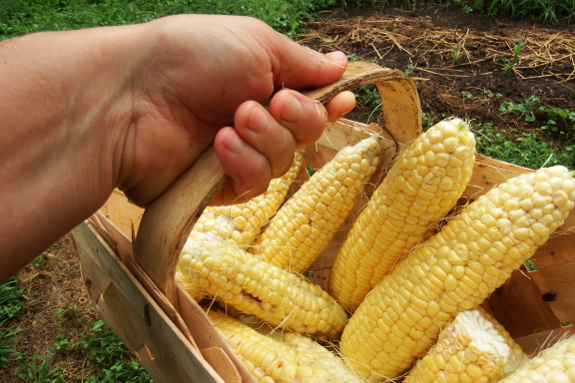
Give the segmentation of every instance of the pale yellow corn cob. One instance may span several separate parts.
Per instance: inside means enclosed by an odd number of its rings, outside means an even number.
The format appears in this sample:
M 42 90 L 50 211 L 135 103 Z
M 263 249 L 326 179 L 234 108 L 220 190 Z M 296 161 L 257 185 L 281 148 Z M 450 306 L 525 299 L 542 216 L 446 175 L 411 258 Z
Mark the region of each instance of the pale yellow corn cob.
M 276 383 L 276 380 L 268 374 L 262 369 L 254 363 L 240 355 L 237 355 L 238 358 L 247 369 L 254 377 L 258 381 L 261 383 Z
M 339 358 L 324 347 L 304 336 L 295 333 L 275 331 L 268 336 L 261 333 L 235 319 L 218 312 L 210 311 L 208 314 L 216 326 L 224 335 L 231 346 L 244 362 L 250 371 L 254 371 L 254 376 L 263 383 L 273 382 L 306 383 L 318 382 L 365 383 L 363 379 L 352 372 Z
M 250 245 L 261 230 L 265 226 L 287 198 L 289 189 L 292 183 L 296 178 L 301 168 L 304 150 L 296 150 L 291 168 L 281 177 L 272 179 L 266 192 L 244 203 L 227 206 L 210 206 L 205 208 L 202 214 L 194 226 L 190 236 L 202 240 L 222 240 L 235 245 Z
M 445 216 L 461 196 L 471 177 L 475 155 L 475 140 L 468 123 L 458 119 L 449 119 L 439 123 L 418 137 L 409 147 L 402 151 L 386 177 L 376 190 L 365 208 L 355 221 L 337 255 L 331 271 L 328 290 L 343 306 L 352 311 L 357 308 L 367 293 L 389 272 L 400 256 L 420 241 L 431 225 Z
M 310 334 L 322 339 L 338 339 L 348 318 L 343 308 L 319 286 L 309 282 L 300 276 L 265 262 L 235 246 L 228 245 L 218 241 L 214 242 L 189 240 L 184 247 L 177 268 L 180 274 L 181 286 L 192 294 L 209 295 L 247 314 L 253 315 L 273 325 L 300 333 Z
M 575 334 L 556 343 L 552 346 L 544 350 L 537 356 L 525 363 L 510 375 L 499 382 L 502 383 L 575 383 Z
M 517 344 L 513 338 L 502 324 L 501 324 L 490 314 L 480 306 L 473 309 L 480 312 L 484 319 L 488 320 L 496 331 L 502 336 L 505 342 L 510 347 L 510 352 L 508 362 L 502 369 L 502 377 L 505 377 L 516 370 L 522 364 L 529 360 L 529 356 L 523 350 L 519 344 Z
M 496 187 L 469 205 L 426 242 L 416 247 L 410 255 L 402 261 L 370 292 L 349 321 L 342 336 L 341 349 L 343 356 L 364 376 L 376 381 L 397 376 L 425 353 L 438 337 L 440 330 L 459 312 L 476 307 L 493 291 L 507 280 L 515 269 L 532 256 L 535 252 L 564 221 L 575 202 L 575 180 L 565 167 L 557 166 L 515 177 Z
M 362 191 L 365 184 L 376 169 L 381 151 L 377 138 L 373 136 L 338 152 L 334 158 L 320 169 L 285 203 L 272 220 L 270 224 L 256 240 L 253 247 L 250 251 L 271 264 L 297 272 L 302 272 L 308 269 L 333 237 L 350 213 L 357 197 Z
M 477 310 L 470 310 L 458 314 L 453 321 L 442 330 L 436 343 L 423 358 L 418 360 L 405 379 L 403 383 L 489 383 L 496 382 L 503 374 L 503 369 L 509 361 L 510 349 L 504 338 L 484 316 Z

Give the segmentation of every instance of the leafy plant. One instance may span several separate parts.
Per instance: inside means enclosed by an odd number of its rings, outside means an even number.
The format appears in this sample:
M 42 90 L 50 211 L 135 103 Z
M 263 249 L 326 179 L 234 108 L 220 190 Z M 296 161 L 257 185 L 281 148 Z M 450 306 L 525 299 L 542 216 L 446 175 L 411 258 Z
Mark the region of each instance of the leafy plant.
M 12 360 L 11 356 L 16 355 L 20 355 L 21 353 L 10 348 L 9 349 L 9 344 L 15 340 L 21 335 L 18 335 L 21 330 L 15 329 L 17 330 L 12 330 L 8 331 L 0 330 L 0 367 L 2 367 L 6 364 Z
M 488 8 L 488 12 L 493 15 L 503 13 L 511 15 L 511 17 L 523 18 L 529 16 L 535 20 L 550 24 L 555 24 L 559 23 L 560 19 L 569 17 L 575 14 L 575 3 L 571 0 L 524 0 L 520 1 L 514 0 L 492 0 Z
M 358 102 L 360 103 L 369 109 L 373 110 L 377 108 L 381 105 L 381 101 L 379 93 L 377 89 L 374 85 L 365 85 L 360 87 L 357 91 L 356 96 L 358 98 Z
M 502 94 L 500 93 L 495 93 L 495 94 L 490 90 L 484 90 L 484 92 L 483 92 L 488 98 L 497 97 L 502 97 Z
M 64 383 L 64 378 L 58 367 L 51 368 L 52 366 L 52 362 L 53 354 L 50 354 L 50 357 L 45 357 L 36 354 L 33 357 L 27 368 L 26 375 L 22 374 L 19 374 L 21 378 L 28 379 L 28 381 L 40 383 Z
M 336 0 L 289 1 L 277 0 L 206 0 L 202 1 L 182 0 L 169 0 L 158 2 L 139 0 L 12 0 L 0 2 L 0 39 L 38 31 L 86 28 L 100 26 L 121 25 L 145 22 L 168 15 L 189 13 L 204 14 L 225 14 L 250 16 L 260 19 L 277 30 L 289 36 L 293 36 L 299 31 L 302 21 L 336 4 Z
M 511 114 L 520 114 L 524 117 L 526 122 L 531 122 L 535 121 L 535 107 L 540 101 L 537 97 L 533 96 L 526 96 L 523 100 L 516 104 L 510 101 L 504 102 L 500 105 L 499 111 L 504 115 Z
M 524 262 L 524 265 L 528 271 L 534 271 L 538 270 L 538 268 L 534 262 L 533 260 L 528 260 Z
M 25 299 L 27 299 L 23 289 L 17 289 L 18 279 L 13 277 L 0 286 L 0 326 L 5 325 L 10 320 L 23 315 L 25 308 Z
M 504 69 L 505 73 L 509 72 L 517 65 L 518 61 L 518 57 L 520 53 L 523 46 L 523 44 L 522 40 L 518 40 L 515 46 L 514 45 L 513 56 L 511 59 L 507 60 L 503 60 L 505 64 Z
M 451 65 L 454 66 L 458 57 L 461 44 L 462 44 L 463 40 L 460 40 L 452 51 L 452 60 Z
M 85 339 L 74 346 L 78 350 L 87 356 L 90 363 L 102 366 L 103 377 L 90 377 L 85 381 L 90 383 L 103 382 L 109 383 L 118 382 L 140 382 L 138 383 L 152 382 L 151 378 L 138 362 L 134 361 L 131 353 L 120 339 L 100 320 L 94 323 L 90 333 Z
M 477 146 L 477 151 L 482 154 L 497 159 L 533 169 L 537 169 L 543 166 L 563 165 L 571 168 L 575 168 L 575 159 L 570 150 L 560 153 L 555 152 L 546 142 L 539 140 L 535 134 L 519 131 L 514 129 L 502 130 L 494 126 L 490 123 L 473 123 L 473 129 L 476 134 Z

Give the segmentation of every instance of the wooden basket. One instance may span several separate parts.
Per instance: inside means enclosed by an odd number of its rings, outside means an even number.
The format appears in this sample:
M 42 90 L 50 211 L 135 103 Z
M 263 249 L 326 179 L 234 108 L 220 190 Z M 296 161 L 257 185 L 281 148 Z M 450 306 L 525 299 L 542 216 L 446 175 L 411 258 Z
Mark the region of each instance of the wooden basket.
M 198 216 L 227 180 L 213 150 L 209 148 L 196 163 L 144 211 L 129 203 L 122 193 L 116 191 L 101 210 L 72 231 L 75 247 L 80 258 L 84 282 L 103 319 L 137 356 L 156 383 L 165 382 L 255 382 L 196 302 L 174 284 L 175 266 L 180 252 Z M 552 237 L 533 257 L 538 271 L 521 270 L 514 273 L 509 282 L 493 293 L 484 304 L 530 354 L 548 339 L 572 330 L 566 323 L 575 321 L 575 294 L 569 293 L 575 269 L 575 233 Z M 306 93 L 323 103 L 342 90 L 354 90 L 365 84 L 376 84 L 382 100 L 382 126 L 362 124 L 348 120 L 342 120 L 328 125 L 326 132 L 316 145 L 306 151 L 303 168 L 309 164 L 316 169 L 322 166 L 339 150 L 377 132 L 382 134 L 381 144 L 385 149 L 382 170 L 397 151 L 421 133 L 421 110 L 414 82 L 401 72 L 363 63 L 352 63 L 338 83 Z M 502 181 L 531 170 L 477 155 L 473 177 L 465 192 L 465 198 L 474 199 Z M 351 223 L 350 218 L 310 269 L 309 279 L 325 288 L 333 259 Z M 562 228 L 574 228 L 575 220 L 573 214 Z M 356 210 L 366 203 L 366 198 L 357 201 Z M 300 175 L 301 182 L 307 178 L 304 170 Z

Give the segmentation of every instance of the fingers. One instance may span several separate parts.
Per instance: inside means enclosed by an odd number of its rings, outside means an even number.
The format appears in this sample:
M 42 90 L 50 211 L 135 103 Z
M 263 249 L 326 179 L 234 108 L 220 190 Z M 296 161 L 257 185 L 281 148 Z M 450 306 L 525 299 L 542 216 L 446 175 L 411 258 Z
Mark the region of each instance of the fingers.
M 330 101 L 325 107 L 295 91 L 284 90 L 277 93 L 271 100 L 268 112 L 258 103 L 250 101 L 246 102 L 239 107 L 235 116 L 235 128 L 227 127 L 219 131 L 215 139 L 215 147 L 219 158 L 231 179 L 215 203 L 223 204 L 243 202 L 266 190 L 270 179 L 282 176 L 292 163 L 294 149 L 311 146 L 322 134 L 327 118 L 334 121 L 355 107 L 355 98 L 352 92 L 343 92 Z
M 231 179 L 221 192 L 211 204 L 224 205 L 244 202 L 257 195 L 262 193 L 266 190 L 272 176 L 270 163 L 266 157 L 243 139 L 239 135 L 236 129 L 229 127 L 225 127 L 219 131 L 215 138 L 214 145 L 216 153 L 225 170 Z
M 352 92 L 346 91 L 337 95 L 330 101 L 325 105 L 328 115 L 328 121 L 334 122 L 348 113 L 355 107 L 356 103 L 355 95 Z

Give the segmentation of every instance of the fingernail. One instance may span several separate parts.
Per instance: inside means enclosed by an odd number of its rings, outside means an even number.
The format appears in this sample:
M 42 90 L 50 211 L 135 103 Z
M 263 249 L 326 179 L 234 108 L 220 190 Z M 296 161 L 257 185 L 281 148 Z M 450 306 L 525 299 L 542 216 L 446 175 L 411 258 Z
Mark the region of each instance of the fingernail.
M 302 118 L 304 113 L 304 108 L 300 101 L 295 97 L 290 95 L 287 99 L 286 103 L 281 115 L 282 120 L 287 122 L 294 123 Z
M 328 56 L 330 59 L 330 61 L 341 63 L 342 62 L 347 62 L 347 58 L 346 54 L 341 51 L 335 51 L 327 54 L 325 55 Z
M 245 144 L 241 138 L 235 134 L 234 135 L 230 135 L 226 141 L 226 145 L 227 149 L 235 153 L 241 153 L 245 148 Z

